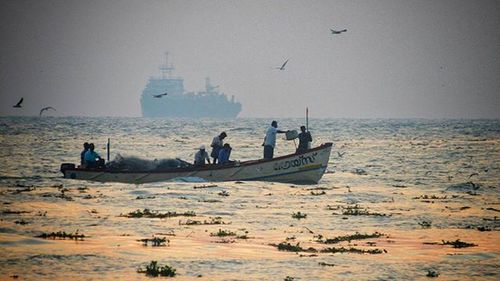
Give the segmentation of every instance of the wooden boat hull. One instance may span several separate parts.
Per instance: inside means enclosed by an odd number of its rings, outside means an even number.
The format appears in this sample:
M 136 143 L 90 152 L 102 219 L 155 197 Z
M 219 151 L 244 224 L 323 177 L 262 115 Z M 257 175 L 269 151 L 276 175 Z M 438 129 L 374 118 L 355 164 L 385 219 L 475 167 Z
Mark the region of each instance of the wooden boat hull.
M 104 169 L 86 169 L 60 166 L 65 178 L 103 182 L 116 182 L 140 184 L 145 183 L 167 181 L 184 181 L 190 178 L 198 178 L 205 181 L 217 182 L 220 181 L 267 181 L 300 184 L 313 184 L 318 183 L 326 170 L 332 146 L 332 143 L 327 143 L 320 146 L 299 154 L 292 154 L 275 158 L 270 160 L 255 160 L 227 165 L 207 165 L 203 167 L 173 168 L 164 170 L 144 171 L 115 171 Z

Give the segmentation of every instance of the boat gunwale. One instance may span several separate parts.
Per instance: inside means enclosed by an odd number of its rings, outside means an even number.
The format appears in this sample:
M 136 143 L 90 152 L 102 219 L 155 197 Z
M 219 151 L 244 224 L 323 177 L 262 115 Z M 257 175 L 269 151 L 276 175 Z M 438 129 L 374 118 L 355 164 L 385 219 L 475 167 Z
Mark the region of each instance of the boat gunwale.
M 116 174 L 118 173 L 131 174 L 135 173 L 138 174 L 147 173 L 151 174 L 162 173 L 190 172 L 195 171 L 206 171 L 228 169 L 235 168 L 246 167 L 259 164 L 282 160 L 288 158 L 305 154 L 316 151 L 322 150 L 326 148 L 330 147 L 334 144 L 331 142 L 321 144 L 320 146 L 308 150 L 304 152 L 298 153 L 289 154 L 270 159 L 247 160 L 247 161 L 240 162 L 238 166 L 234 165 L 217 165 L 219 164 L 211 165 L 206 165 L 202 167 L 197 167 L 193 166 L 187 167 L 178 167 L 166 169 L 146 170 L 139 170 L 135 171 L 125 170 L 116 170 L 88 168 L 71 168 L 65 169 L 64 173 L 69 171 L 90 172 L 95 172 Z

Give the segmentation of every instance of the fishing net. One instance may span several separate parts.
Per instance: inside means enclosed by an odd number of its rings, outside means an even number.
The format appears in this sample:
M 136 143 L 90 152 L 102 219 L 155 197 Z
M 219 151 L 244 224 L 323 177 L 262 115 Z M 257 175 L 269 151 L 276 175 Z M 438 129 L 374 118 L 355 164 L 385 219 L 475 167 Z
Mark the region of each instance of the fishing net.
M 129 171 L 148 171 L 165 169 L 172 168 L 188 167 L 192 165 L 191 164 L 178 158 L 172 159 L 174 158 L 156 159 L 152 160 L 144 159 L 134 156 L 124 156 L 117 154 L 114 159 L 106 164 L 107 168 L 112 170 Z

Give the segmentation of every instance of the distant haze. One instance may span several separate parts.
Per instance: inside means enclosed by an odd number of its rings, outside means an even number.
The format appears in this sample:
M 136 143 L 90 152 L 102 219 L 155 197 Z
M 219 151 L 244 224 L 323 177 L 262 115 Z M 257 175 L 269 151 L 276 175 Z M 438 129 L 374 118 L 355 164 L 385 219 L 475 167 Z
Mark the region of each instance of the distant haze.
M 20 1 L 0 0 L 0 115 L 37 115 L 42 107 L 53 106 L 58 112 L 46 111 L 46 115 L 115 116 L 140 116 L 140 95 L 150 76 L 159 75 L 158 66 L 164 61 L 164 52 L 168 51 L 177 76 L 183 77 L 186 91 L 203 90 L 206 76 L 228 96 L 233 96 L 244 105 L 239 117 L 301 117 L 308 106 L 312 117 L 385 118 L 500 118 L 500 1 L 401 0 L 387 1 L 161 1 L 96 1 L 50 0 Z M 329 28 L 348 30 L 344 34 L 332 35 Z M 24 96 L 24 108 L 11 107 Z M 290 58 L 284 71 L 274 69 Z

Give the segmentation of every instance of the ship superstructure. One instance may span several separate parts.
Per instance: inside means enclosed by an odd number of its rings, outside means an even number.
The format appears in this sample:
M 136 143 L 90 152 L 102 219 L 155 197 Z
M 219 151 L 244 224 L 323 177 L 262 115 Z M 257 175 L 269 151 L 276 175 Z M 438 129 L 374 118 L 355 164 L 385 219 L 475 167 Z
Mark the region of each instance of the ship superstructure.
M 172 74 L 174 70 L 173 65 L 168 63 L 168 53 L 166 53 L 166 59 L 165 64 L 160 66 L 160 77 L 151 77 L 142 93 L 141 100 L 142 117 L 175 117 L 198 118 L 206 117 L 225 118 L 233 118 L 237 116 L 241 110 L 241 103 L 235 101 L 234 95 L 229 99 L 224 93 L 220 93 L 217 86 L 211 85 L 209 78 L 206 78 L 204 91 L 194 92 L 186 92 L 183 84 L 184 80 L 180 77 L 174 77 Z M 167 93 L 159 98 L 154 96 L 156 96 Z

